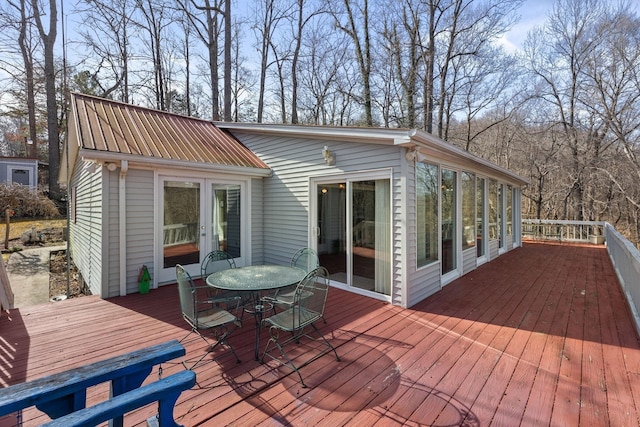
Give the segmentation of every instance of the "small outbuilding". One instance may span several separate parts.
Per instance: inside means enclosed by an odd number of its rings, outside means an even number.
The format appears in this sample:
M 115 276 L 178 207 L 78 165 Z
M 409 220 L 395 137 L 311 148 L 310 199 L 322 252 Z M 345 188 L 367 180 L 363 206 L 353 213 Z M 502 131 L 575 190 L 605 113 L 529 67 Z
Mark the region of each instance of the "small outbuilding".
M 181 263 L 195 276 L 200 274 L 199 264 L 210 250 L 223 249 L 235 259 L 236 265 L 286 264 L 299 247 L 313 247 L 331 276 L 332 285 L 408 308 L 477 266 L 521 245 L 521 190 L 528 182 L 519 176 L 419 130 L 224 123 L 216 123 L 73 93 L 65 152 L 72 170 L 61 169 L 61 181 L 68 182 L 70 198 L 70 249 L 74 261 L 92 292 L 107 297 L 139 291 L 137 280 L 142 264 L 149 268 L 152 288 L 175 281 L 175 264 Z
M 39 164 L 38 159 L 15 157 L 0 157 L 0 182 L 11 185 L 12 184 L 19 184 L 30 188 L 34 190 L 37 189 Z

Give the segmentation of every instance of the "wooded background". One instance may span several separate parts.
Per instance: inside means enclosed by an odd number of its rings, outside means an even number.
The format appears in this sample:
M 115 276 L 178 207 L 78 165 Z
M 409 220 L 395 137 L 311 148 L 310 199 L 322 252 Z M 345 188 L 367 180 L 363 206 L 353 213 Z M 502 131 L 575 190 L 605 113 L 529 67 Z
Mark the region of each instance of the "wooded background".
M 1 155 L 38 157 L 49 162 L 51 177 L 57 177 L 66 117 L 65 91 L 71 90 L 187 115 L 216 120 L 347 126 L 379 126 L 423 129 L 466 150 L 527 177 L 532 183 L 523 193 L 523 218 L 607 220 L 636 244 L 640 228 L 640 164 L 638 153 L 640 118 L 640 21 L 633 3 L 586 0 L 557 0 L 543 24 L 530 31 L 519 50 L 505 50 L 500 39 L 519 22 L 520 0 L 92 0 L 67 1 L 63 4 L 52 0 L 6 0 L 0 6 L 0 149 Z M 49 189 L 52 197 L 61 197 L 62 191 L 53 178 Z M 63 35 L 59 29 L 61 22 L 67 27 Z

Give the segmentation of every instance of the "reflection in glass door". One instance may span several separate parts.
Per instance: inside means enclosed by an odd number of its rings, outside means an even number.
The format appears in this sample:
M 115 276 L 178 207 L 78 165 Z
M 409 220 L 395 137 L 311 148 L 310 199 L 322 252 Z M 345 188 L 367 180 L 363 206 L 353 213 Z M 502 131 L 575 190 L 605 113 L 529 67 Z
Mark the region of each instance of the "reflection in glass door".
M 391 295 L 391 240 L 390 185 L 389 178 L 369 180 L 340 182 L 317 185 L 317 214 L 318 226 L 317 247 L 321 264 L 328 269 L 332 280 L 346 284 L 351 287 L 386 295 Z
M 166 180 L 163 187 L 164 191 L 163 226 L 163 268 L 173 268 L 176 264 L 187 265 L 200 263 L 200 214 L 201 186 L 200 182 Z
M 321 265 L 328 269 L 332 279 L 343 283 L 347 283 L 346 204 L 346 182 L 317 185 L 317 201 L 318 211 L 317 216 L 319 232 L 317 238 L 317 249 Z
M 442 169 L 441 176 L 441 186 L 442 190 L 441 197 L 441 220 L 442 268 L 442 275 L 457 269 L 456 255 L 457 251 L 456 230 L 456 216 L 457 206 L 456 183 L 456 172 L 450 170 Z
M 209 250 L 221 250 L 226 252 L 233 258 L 239 258 L 241 255 L 241 187 L 237 184 L 211 184 L 211 218 L 209 235 L 210 235 L 210 246 Z

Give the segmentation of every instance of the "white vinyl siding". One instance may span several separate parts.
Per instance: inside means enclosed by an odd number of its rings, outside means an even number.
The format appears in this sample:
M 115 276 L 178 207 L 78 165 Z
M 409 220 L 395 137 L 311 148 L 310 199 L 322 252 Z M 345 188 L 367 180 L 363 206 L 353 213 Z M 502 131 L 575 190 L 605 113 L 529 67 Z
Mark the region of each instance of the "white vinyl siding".
M 462 274 L 466 274 L 471 271 L 475 269 L 477 265 L 477 247 L 473 247 L 466 250 L 462 252 L 463 258 L 463 269 Z
M 262 236 L 264 235 L 264 218 L 263 214 L 264 198 L 263 179 L 252 179 L 250 183 L 251 207 L 251 264 L 256 265 L 264 264 L 264 258 L 265 248 Z
M 400 252 L 401 240 L 402 208 L 401 202 L 403 189 L 400 169 L 403 150 L 395 146 L 332 141 L 317 139 L 267 136 L 235 131 L 235 136 L 270 166 L 273 172 L 272 176 L 264 179 L 263 193 L 264 263 L 285 265 L 289 263 L 291 257 L 299 248 L 309 246 L 311 231 L 309 205 L 310 177 L 334 177 L 338 180 L 341 175 L 366 171 L 392 170 L 392 243 L 394 254 Z M 401 294 L 399 284 L 403 273 L 401 256 L 394 256 L 392 274 L 394 287 L 393 293 L 398 305 Z M 336 157 L 335 165 L 327 166 L 321 153 L 325 144 Z
M 104 297 L 111 297 L 120 295 L 119 280 L 120 259 L 119 218 L 119 186 L 118 181 L 119 171 L 110 172 L 105 168 L 103 172 L 106 185 L 105 188 L 108 192 L 107 205 L 104 213 L 109 212 L 105 216 L 105 223 L 104 225 L 107 237 L 105 244 L 105 270 L 106 279 L 103 285 L 104 289 Z
M 153 275 L 154 209 L 154 171 L 146 170 L 130 169 L 126 175 L 126 237 L 126 293 L 138 292 L 138 284 L 137 279 L 142 265 L 146 265 Z M 106 256 L 105 261 L 108 268 L 105 282 L 104 297 L 112 297 L 120 295 L 120 239 L 119 216 L 119 169 L 113 172 L 108 172 L 104 169 L 105 181 L 108 185 L 108 227 L 105 223 L 108 237 L 105 252 Z
M 126 181 L 126 194 L 127 212 L 126 217 L 127 221 L 126 226 L 127 243 L 126 248 L 126 285 L 127 293 L 138 292 L 138 284 L 137 279 L 142 266 L 147 265 L 153 283 L 154 259 L 154 213 L 157 208 L 157 203 L 154 199 L 154 173 L 150 170 L 131 169 L 127 172 Z
M 489 260 L 492 260 L 498 257 L 499 253 L 499 240 L 490 240 L 489 243 Z
M 75 197 L 75 222 L 71 222 L 69 233 L 71 257 L 74 263 L 82 273 L 82 278 L 92 294 L 104 296 L 102 287 L 103 279 L 102 274 L 103 258 L 102 254 L 103 206 L 103 184 L 102 177 L 103 169 L 99 167 L 95 169 L 93 164 L 88 162 L 77 162 L 74 177 L 70 185 L 76 188 Z

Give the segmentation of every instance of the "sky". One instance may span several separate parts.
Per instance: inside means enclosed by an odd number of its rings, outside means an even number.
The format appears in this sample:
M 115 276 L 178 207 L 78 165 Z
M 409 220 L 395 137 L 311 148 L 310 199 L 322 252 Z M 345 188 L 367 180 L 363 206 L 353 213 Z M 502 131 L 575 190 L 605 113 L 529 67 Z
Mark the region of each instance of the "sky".
M 535 27 L 544 24 L 556 0 L 525 0 L 519 11 L 520 19 L 513 29 L 502 38 L 501 43 L 508 52 L 514 52 L 522 47 L 523 43 L 526 38 L 528 32 Z M 640 0 L 629 0 L 636 13 L 640 13 Z M 612 2 L 618 0 L 603 0 Z
M 502 38 L 501 43 L 508 52 L 513 52 L 521 48 L 528 32 L 534 27 L 542 25 L 545 21 L 554 4 L 555 0 L 526 0 L 520 8 L 519 12 L 520 18 L 519 22 Z

